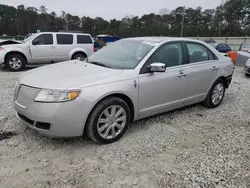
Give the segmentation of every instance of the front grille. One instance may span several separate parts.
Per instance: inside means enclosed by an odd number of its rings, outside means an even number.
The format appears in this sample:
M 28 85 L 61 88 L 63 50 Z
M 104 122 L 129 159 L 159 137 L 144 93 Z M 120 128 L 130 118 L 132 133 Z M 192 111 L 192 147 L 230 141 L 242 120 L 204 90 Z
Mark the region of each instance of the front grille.
M 23 105 L 21 106 L 27 107 L 28 104 L 34 100 L 38 93 L 39 93 L 40 89 L 27 86 L 23 85 L 21 85 L 19 89 L 17 91 L 16 99 L 18 104 Z

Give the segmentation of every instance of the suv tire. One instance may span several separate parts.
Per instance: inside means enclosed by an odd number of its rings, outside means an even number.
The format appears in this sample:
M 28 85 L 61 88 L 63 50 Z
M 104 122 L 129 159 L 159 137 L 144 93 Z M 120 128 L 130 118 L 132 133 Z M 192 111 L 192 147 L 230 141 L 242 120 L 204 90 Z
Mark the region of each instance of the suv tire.
M 5 63 L 6 68 L 13 72 L 20 71 L 24 68 L 26 64 L 26 60 L 22 55 L 18 54 L 11 54 L 7 56 Z
M 78 59 L 78 58 L 82 59 L 86 59 L 87 58 L 86 54 L 79 52 L 75 53 L 72 57 L 72 60 Z
M 89 116 L 86 126 L 85 131 L 89 138 L 90 138 L 97 143 L 106 144 L 112 143 L 120 139 L 125 133 L 131 121 L 131 114 L 130 109 L 127 103 L 123 100 L 119 98 L 115 97 L 110 97 L 98 103 Z

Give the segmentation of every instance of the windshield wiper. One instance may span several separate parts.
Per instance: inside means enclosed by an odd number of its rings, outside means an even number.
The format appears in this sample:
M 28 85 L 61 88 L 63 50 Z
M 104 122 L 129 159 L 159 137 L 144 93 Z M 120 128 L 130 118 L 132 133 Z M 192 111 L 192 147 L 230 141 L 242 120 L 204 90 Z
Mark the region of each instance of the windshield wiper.
M 100 66 L 108 68 L 114 68 L 110 66 L 100 62 L 87 62 L 89 63 Z

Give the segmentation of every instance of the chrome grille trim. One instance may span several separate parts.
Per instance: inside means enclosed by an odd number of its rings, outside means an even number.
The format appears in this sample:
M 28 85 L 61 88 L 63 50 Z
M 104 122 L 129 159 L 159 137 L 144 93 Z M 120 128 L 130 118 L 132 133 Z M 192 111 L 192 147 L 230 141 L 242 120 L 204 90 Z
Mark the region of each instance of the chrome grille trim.
M 27 107 L 28 104 L 34 100 L 38 93 L 39 93 L 40 89 L 31 87 L 25 85 L 21 85 L 17 91 L 17 94 L 16 99 L 17 103 L 23 106 L 23 107 Z

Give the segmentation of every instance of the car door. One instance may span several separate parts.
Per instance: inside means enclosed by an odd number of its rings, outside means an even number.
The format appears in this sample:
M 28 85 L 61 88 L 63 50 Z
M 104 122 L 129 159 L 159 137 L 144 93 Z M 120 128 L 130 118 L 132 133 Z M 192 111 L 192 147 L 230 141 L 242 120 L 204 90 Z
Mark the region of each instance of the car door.
M 33 39 L 30 45 L 30 50 L 32 58 L 32 62 L 35 63 L 48 63 L 52 61 L 53 61 L 53 56 L 55 51 L 53 39 L 53 34 L 42 34 Z
M 184 51 L 182 42 L 166 43 L 158 49 L 149 59 L 142 68 L 139 77 L 139 116 L 144 116 L 151 115 L 166 111 L 177 107 L 182 105 L 182 101 L 186 95 L 186 80 L 184 71 L 182 66 L 183 66 L 185 59 Z M 159 73 L 151 73 L 148 67 L 150 64 L 156 62 L 164 63 L 166 66 L 166 71 Z
M 54 57 L 55 55 L 55 61 L 59 62 L 60 61 L 61 61 L 69 60 L 69 54 L 70 52 L 73 48 L 74 39 L 73 34 L 65 34 L 61 33 L 63 34 L 56 34 L 56 43 Z
M 192 103 L 199 102 L 205 99 L 206 96 L 210 88 L 218 76 L 218 59 L 207 47 L 200 43 L 192 42 L 186 42 L 186 46 L 189 59 L 185 72 L 187 74 L 186 78 L 187 88 L 187 94 L 186 98 L 185 103 Z

